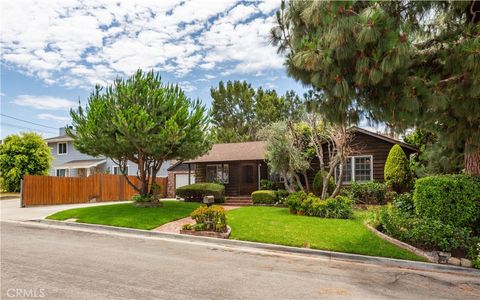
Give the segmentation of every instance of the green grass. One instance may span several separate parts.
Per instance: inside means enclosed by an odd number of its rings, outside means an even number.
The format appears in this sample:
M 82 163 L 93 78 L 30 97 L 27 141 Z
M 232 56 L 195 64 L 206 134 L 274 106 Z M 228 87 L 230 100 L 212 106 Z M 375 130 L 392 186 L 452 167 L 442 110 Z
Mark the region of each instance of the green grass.
M 370 231 L 364 224 L 367 212 L 356 211 L 353 219 L 348 220 L 336 219 L 328 219 L 295 215 L 290 214 L 287 208 L 263 207 L 245 207 L 227 212 L 227 221 L 232 230 L 230 238 L 233 239 L 267 243 L 309 248 L 368 255 L 420 261 L 426 261 L 425 259 L 383 240 Z
M 164 224 L 189 216 L 191 212 L 200 205 L 197 203 L 189 203 L 174 201 L 163 201 L 163 207 L 155 208 L 136 208 L 132 203 L 97 206 L 65 210 L 54 214 L 47 217 L 47 219 L 58 220 L 64 220 L 73 218 L 77 219 L 77 222 L 86 223 L 107 225 L 140 229 L 152 229 Z

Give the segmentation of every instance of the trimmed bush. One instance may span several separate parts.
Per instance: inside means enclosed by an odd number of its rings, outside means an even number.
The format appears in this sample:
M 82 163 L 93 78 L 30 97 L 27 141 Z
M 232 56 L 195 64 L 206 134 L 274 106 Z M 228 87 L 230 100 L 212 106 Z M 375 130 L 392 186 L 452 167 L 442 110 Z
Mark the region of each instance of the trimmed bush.
M 262 179 L 261 181 L 260 179 L 260 184 L 261 190 L 274 190 L 275 188 L 275 183 L 273 181 L 266 179 Z
M 275 204 L 277 201 L 277 195 L 276 191 L 270 190 L 257 190 L 259 191 L 255 191 L 251 194 L 252 200 L 253 204 Z
M 457 227 L 450 224 L 446 224 L 439 220 L 413 218 L 393 205 L 389 204 L 378 211 L 376 217 L 380 230 L 395 238 L 424 249 L 446 251 L 461 250 L 465 251 L 472 247 L 474 240 L 471 229 L 464 227 Z
M 457 227 L 469 227 L 476 231 L 476 233 L 480 233 L 480 177 L 464 175 L 443 175 L 426 177 L 417 180 L 415 186 L 414 196 L 415 211 L 420 218 L 438 220 Z
M 224 232 L 227 230 L 226 216 L 226 212 L 224 208 L 220 206 L 213 205 L 209 207 L 205 206 L 201 206 L 191 213 L 191 218 L 195 220 L 196 224 L 188 227 L 184 225 L 183 229 L 192 229 L 198 231 L 205 230 L 207 231 Z
M 384 168 L 384 177 L 385 181 L 392 189 L 398 193 L 402 193 L 411 190 L 412 184 L 412 178 L 408 159 L 402 148 L 396 143 L 391 149 L 388 155 Z
M 224 203 L 224 196 L 225 188 L 223 185 L 215 183 L 196 183 L 189 185 L 183 186 L 176 189 L 176 194 L 177 196 L 185 199 L 185 201 L 190 201 L 199 202 L 203 201 L 204 196 L 214 196 L 216 203 Z
M 323 180 L 322 171 L 318 171 L 315 176 L 314 178 L 313 185 L 313 191 L 315 195 L 320 196 L 321 196 L 322 191 L 323 187 Z M 329 177 L 329 182 L 327 190 L 330 195 L 333 191 L 334 191 L 335 187 L 333 176 Z M 323 174 L 326 175 L 327 171 L 323 171 Z
M 307 195 L 307 194 L 303 192 L 291 193 L 285 202 L 289 207 L 291 213 L 296 213 L 302 215 L 313 216 L 325 218 L 332 218 L 345 219 L 353 217 L 353 202 L 348 198 L 344 196 L 338 196 L 334 198 L 330 198 L 325 200 L 322 200 L 311 193 Z
M 353 201 L 357 204 L 384 204 L 390 199 L 387 199 L 387 188 L 386 184 L 378 182 L 368 182 L 362 183 L 352 182 L 350 186 L 346 190 L 346 195 Z
M 290 194 L 291 193 L 284 189 L 280 189 L 276 191 L 277 200 L 282 203 L 285 201 Z

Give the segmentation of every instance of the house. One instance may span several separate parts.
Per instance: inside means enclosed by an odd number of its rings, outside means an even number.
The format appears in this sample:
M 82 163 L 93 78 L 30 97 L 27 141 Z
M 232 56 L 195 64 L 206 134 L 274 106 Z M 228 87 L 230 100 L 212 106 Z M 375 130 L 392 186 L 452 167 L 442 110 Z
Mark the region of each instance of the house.
M 195 182 L 218 182 L 224 184 L 226 196 L 241 197 L 249 196 L 254 191 L 260 189 L 260 180 L 269 178 L 268 166 L 265 161 L 265 141 L 215 144 L 209 152 L 201 157 L 183 162 L 178 162 L 168 169 L 169 174 L 171 178 L 168 193 L 170 197 L 175 196 L 175 187 Z M 352 144 L 355 149 L 355 154 L 348 158 L 344 168 L 344 174 L 343 184 L 347 185 L 353 182 L 384 181 L 384 166 L 391 147 L 396 144 L 400 145 L 407 156 L 419 150 L 399 140 L 354 126 L 347 130 L 352 133 Z M 311 164 L 311 168 L 308 172 L 309 180 L 313 181 L 315 175 L 319 168 L 319 159 L 314 159 Z M 326 146 L 324 150 L 325 163 L 329 164 Z
M 269 178 L 269 174 L 265 160 L 265 142 L 258 141 L 253 142 L 231 143 L 215 144 L 209 152 L 203 156 L 174 165 L 169 170 L 170 184 L 168 195 L 175 196 L 174 189 L 179 186 L 178 182 L 178 178 L 182 178 L 182 185 L 186 184 L 185 180 L 194 174 L 194 177 L 191 177 L 190 182 L 215 182 L 222 183 L 225 187 L 225 194 L 228 196 L 248 196 L 254 191 L 260 189 L 260 180 Z
M 121 174 L 121 172 L 119 168 L 112 160 L 102 156 L 94 157 L 80 152 L 74 148 L 71 137 L 67 136 L 65 132 L 65 128 L 59 128 L 59 136 L 45 139 L 45 141 L 51 149 L 53 159 L 49 176 L 76 177 L 84 177 L 98 173 Z M 136 175 L 138 169 L 137 164 L 129 161 L 127 164 L 127 175 Z M 157 176 L 162 177 L 167 177 L 167 168 L 170 166 L 168 161 L 163 164 L 161 169 Z

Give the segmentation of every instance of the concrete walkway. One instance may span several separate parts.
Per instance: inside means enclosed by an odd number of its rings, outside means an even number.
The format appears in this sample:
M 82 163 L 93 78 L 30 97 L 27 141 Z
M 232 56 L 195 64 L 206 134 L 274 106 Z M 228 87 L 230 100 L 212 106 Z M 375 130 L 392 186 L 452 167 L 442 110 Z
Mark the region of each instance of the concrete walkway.
M 89 207 L 94 206 L 115 204 L 131 202 L 129 201 L 103 202 L 99 203 L 91 203 L 73 204 L 61 205 L 39 206 L 30 207 L 24 208 L 20 207 L 20 199 L 16 199 L 12 200 L 4 200 L 0 201 L 0 220 L 11 220 L 22 221 L 31 220 L 42 219 L 56 212 L 73 208 Z
M 152 230 L 155 231 L 169 233 L 179 233 L 183 226 L 183 225 L 188 224 L 193 224 L 196 222 L 190 217 L 186 217 L 163 225 Z M 227 211 L 231 210 L 236 209 L 241 207 L 238 206 L 221 206 L 224 207 Z

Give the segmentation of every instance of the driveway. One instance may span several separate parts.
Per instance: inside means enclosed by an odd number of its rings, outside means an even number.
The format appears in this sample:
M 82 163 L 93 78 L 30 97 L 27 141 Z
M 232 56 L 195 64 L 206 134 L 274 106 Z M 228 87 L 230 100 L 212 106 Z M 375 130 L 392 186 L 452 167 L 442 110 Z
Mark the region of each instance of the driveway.
M 480 276 L 430 271 L 422 271 L 369 264 L 348 262 L 304 255 L 289 255 L 266 251 L 253 251 L 240 247 L 222 247 L 186 241 L 154 238 L 143 238 L 118 234 L 67 230 L 52 226 L 1 222 L 1 298 L 7 298 L 18 289 L 39 295 L 44 295 L 44 299 L 318 299 L 480 299 Z
M 93 206 L 123 203 L 129 202 L 127 201 L 119 202 L 121 201 L 113 202 L 91 203 L 73 204 L 63 205 L 41 206 L 36 206 L 24 208 L 20 207 L 20 199 L 15 199 L 13 200 L 4 200 L 0 201 L 0 220 L 11 220 L 22 221 L 29 220 L 42 219 L 56 212 L 72 208 L 76 208 Z

